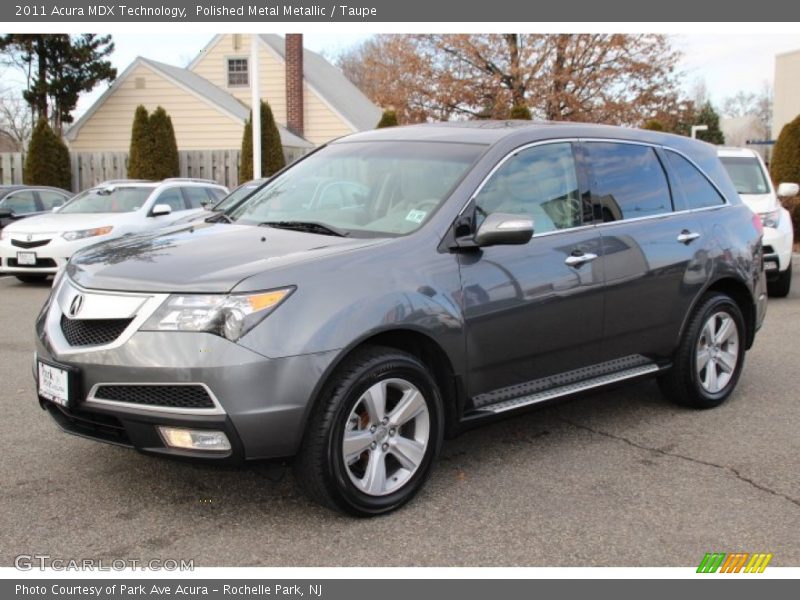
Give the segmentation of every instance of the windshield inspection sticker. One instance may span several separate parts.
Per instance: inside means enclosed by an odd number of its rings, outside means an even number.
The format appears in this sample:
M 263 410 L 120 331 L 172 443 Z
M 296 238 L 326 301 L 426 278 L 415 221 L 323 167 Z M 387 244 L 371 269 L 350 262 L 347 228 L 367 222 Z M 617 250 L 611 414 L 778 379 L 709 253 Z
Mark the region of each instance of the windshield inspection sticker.
M 427 213 L 426 211 L 417 210 L 412 208 L 408 214 L 405 219 L 412 222 L 420 224 L 424 219 Z

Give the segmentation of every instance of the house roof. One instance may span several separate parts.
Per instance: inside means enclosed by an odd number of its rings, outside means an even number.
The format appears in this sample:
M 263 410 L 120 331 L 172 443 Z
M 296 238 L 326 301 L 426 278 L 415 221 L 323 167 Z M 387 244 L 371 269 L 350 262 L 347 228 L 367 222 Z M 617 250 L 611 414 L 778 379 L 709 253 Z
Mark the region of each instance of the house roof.
M 316 91 L 323 101 L 327 103 L 334 111 L 338 113 L 358 131 L 374 129 L 381 116 L 381 110 L 366 97 L 341 71 L 322 56 L 304 47 L 303 58 L 303 65 L 304 77 L 308 85 Z M 285 38 L 275 34 L 260 34 L 260 39 L 285 61 Z
M 93 115 L 137 66 L 144 65 L 221 111 L 242 122 L 249 118 L 250 109 L 237 99 L 212 83 L 188 69 L 174 66 L 142 57 L 137 57 L 114 82 L 66 133 L 65 137 L 69 140 L 74 140 L 83 124 Z M 313 144 L 307 140 L 294 134 L 282 125 L 277 124 L 282 145 L 288 147 L 312 148 Z

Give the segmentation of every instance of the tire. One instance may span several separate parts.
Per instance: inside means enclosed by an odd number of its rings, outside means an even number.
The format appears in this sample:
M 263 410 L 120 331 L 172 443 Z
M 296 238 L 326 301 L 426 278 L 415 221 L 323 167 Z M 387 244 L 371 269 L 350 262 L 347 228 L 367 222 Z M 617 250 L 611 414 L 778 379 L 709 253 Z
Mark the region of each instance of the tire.
M 294 461 L 294 474 L 300 486 L 312 500 L 341 512 L 360 517 L 370 517 L 394 511 L 415 496 L 427 479 L 442 445 L 444 426 L 442 399 L 436 382 L 425 366 L 414 356 L 391 348 L 367 347 L 348 358 L 326 384 L 311 415 L 300 451 Z M 379 410 L 382 389 L 386 411 Z M 345 435 L 349 441 L 349 456 L 345 451 Z M 397 411 L 402 404 L 411 411 Z M 401 417 L 413 414 L 413 418 L 403 421 Z
M 735 301 L 725 293 L 708 293 L 700 300 L 689 321 L 675 356 L 672 369 L 658 379 L 659 385 L 663 393 L 672 401 L 683 406 L 704 409 L 717 407 L 727 399 L 735 388 L 741 374 L 745 357 L 746 329 L 741 311 Z M 705 368 L 699 368 L 702 364 L 701 351 L 706 358 Z M 728 338 L 723 338 L 727 331 Z
M 778 277 L 772 281 L 768 281 L 767 285 L 768 291 L 768 296 L 778 298 L 786 297 L 790 293 L 792 274 L 792 265 L 790 260 L 790 262 L 787 269 L 779 273 Z
M 48 275 L 37 275 L 18 275 L 14 276 L 22 283 L 29 284 L 42 283 L 47 279 Z

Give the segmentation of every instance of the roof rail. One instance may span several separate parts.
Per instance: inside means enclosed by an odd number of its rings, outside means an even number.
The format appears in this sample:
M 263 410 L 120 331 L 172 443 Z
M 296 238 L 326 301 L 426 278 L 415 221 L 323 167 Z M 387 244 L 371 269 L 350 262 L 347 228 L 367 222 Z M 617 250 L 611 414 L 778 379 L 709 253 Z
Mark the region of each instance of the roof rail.
M 106 180 L 98 183 L 91 187 L 103 187 L 111 185 L 121 184 L 136 183 L 155 183 L 151 180 L 141 179 L 113 179 L 111 180 Z
M 221 185 L 217 181 L 210 179 L 203 178 L 183 177 L 172 177 L 170 178 L 165 178 L 162 182 L 186 182 L 205 183 L 217 185 Z

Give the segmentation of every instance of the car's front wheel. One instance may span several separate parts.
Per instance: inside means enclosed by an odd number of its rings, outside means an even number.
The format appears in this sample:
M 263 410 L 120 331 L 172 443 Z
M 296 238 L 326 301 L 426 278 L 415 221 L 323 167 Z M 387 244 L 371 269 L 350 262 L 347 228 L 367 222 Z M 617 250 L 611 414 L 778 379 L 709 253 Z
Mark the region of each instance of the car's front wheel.
M 791 286 L 792 272 L 791 260 L 787 269 L 779 273 L 777 277 L 772 281 L 768 281 L 768 296 L 779 298 L 785 297 L 789 294 Z
M 392 511 L 411 499 L 426 481 L 443 439 L 443 416 L 442 401 L 437 384 L 427 368 L 413 355 L 389 348 L 371 347 L 358 351 L 340 367 L 326 386 L 309 422 L 304 441 L 294 465 L 296 478 L 311 498 L 329 507 L 358 516 L 373 516 Z
M 741 374 L 745 357 L 746 332 L 741 310 L 731 297 L 722 293 L 709 293 L 700 300 L 689 321 L 675 356 L 672 369 L 659 378 L 660 387 L 667 397 L 681 405 L 697 408 L 713 408 L 723 403 L 733 391 Z

